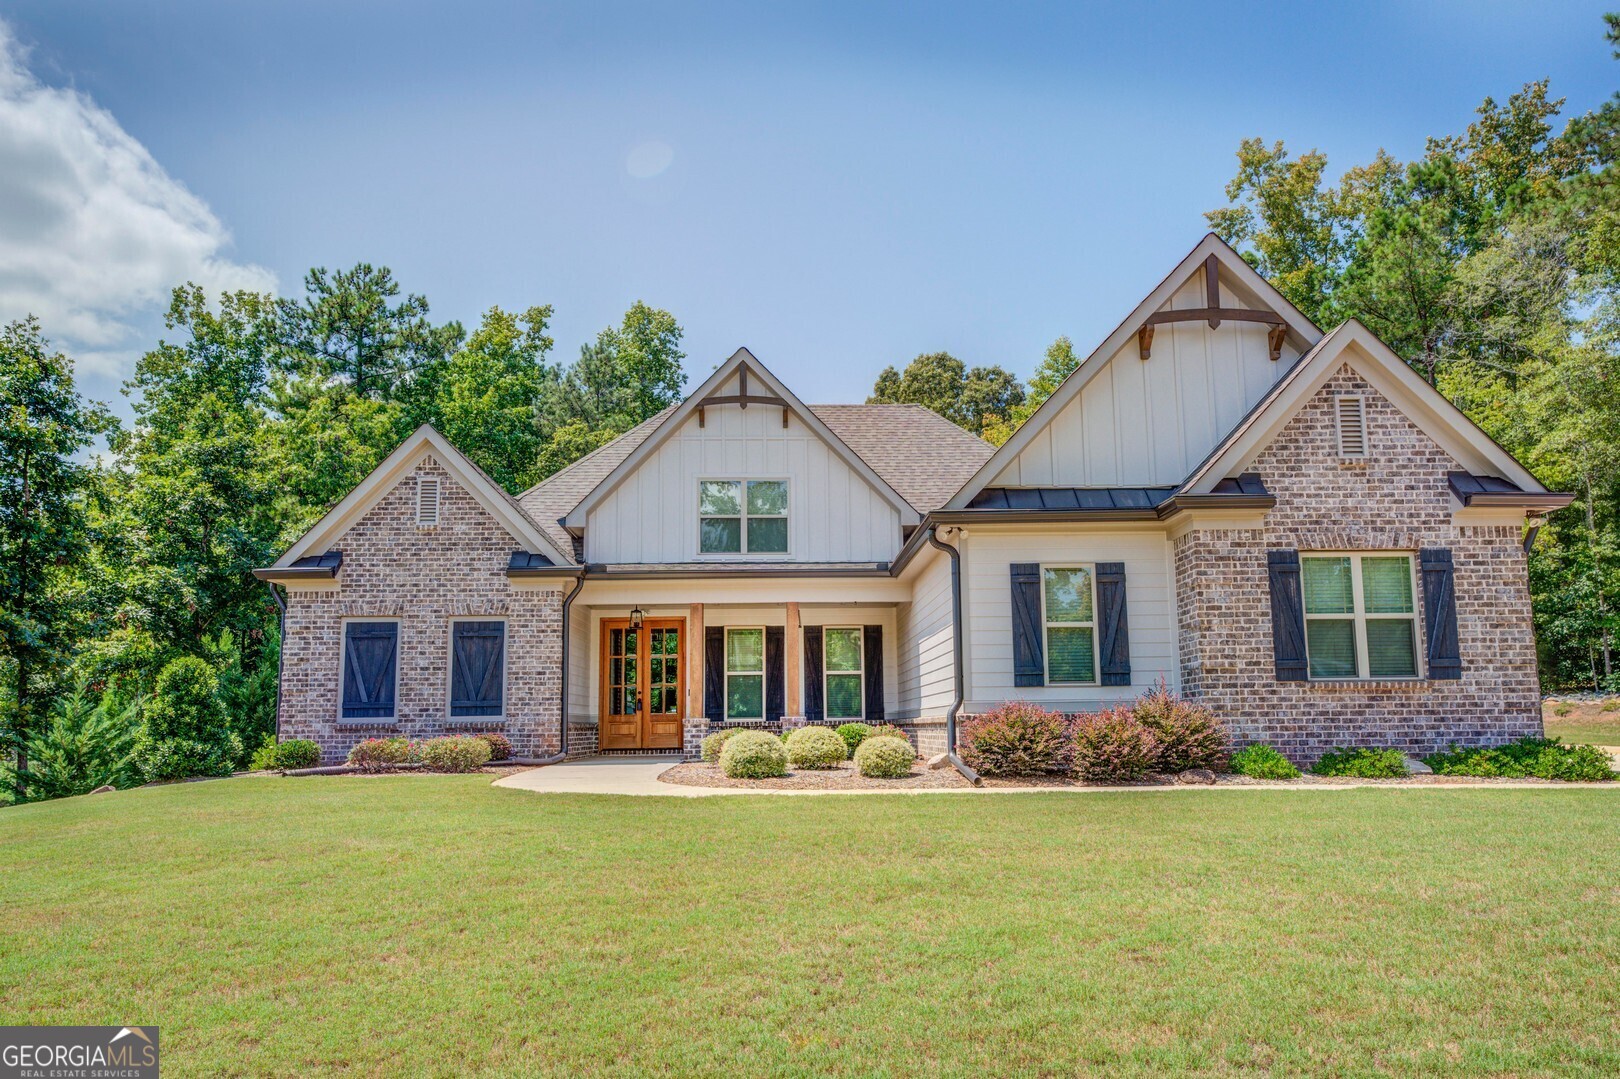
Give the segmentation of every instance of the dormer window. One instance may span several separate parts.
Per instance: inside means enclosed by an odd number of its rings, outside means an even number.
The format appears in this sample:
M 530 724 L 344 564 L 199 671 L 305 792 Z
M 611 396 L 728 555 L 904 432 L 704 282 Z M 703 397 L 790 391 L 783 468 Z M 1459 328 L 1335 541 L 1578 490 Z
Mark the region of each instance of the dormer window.
M 439 477 L 429 476 L 419 476 L 417 482 L 416 520 L 418 528 L 434 528 L 439 524 L 440 482 Z
M 700 482 L 699 500 L 700 522 L 700 553 L 705 554 L 756 554 L 779 555 L 788 553 L 788 484 L 786 480 L 705 480 Z

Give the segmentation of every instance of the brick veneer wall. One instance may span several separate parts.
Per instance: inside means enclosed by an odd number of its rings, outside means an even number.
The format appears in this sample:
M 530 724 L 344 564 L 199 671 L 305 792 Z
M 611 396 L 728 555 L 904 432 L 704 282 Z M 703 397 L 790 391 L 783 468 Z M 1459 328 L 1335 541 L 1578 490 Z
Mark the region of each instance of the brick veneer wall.
M 1518 527 L 1455 525 L 1445 473 L 1461 467 L 1347 365 L 1293 418 L 1252 467 L 1278 499 L 1263 529 L 1197 529 L 1174 544 L 1182 688 L 1230 721 L 1239 744 L 1270 742 L 1303 765 L 1338 745 L 1388 745 L 1419 754 L 1457 744 L 1492 744 L 1542 732 L 1537 667 L 1525 558 Z M 1424 547 L 1447 547 L 1453 552 L 1462 680 L 1319 683 L 1276 682 L 1273 671 L 1267 549 L 1415 551 Z M 1362 461 L 1339 458 L 1333 396 L 1359 393 L 1365 400 L 1370 455 Z M 1424 634 L 1418 588 L 1419 633 Z
M 336 591 L 289 590 L 280 704 L 282 738 L 311 738 L 321 745 L 324 763 L 340 762 L 359 739 L 397 734 L 419 739 L 460 732 L 504 730 L 518 756 L 545 756 L 557 752 L 560 680 L 561 590 L 515 588 L 505 574 L 510 554 L 521 545 L 429 456 L 333 545 L 344 553 Z M 395 722 L 346 722 L 338 719 L 344 619 L 353 617 L 391 617 L 400 619 L 398 692 Z M 505 720 L 451 719 L 448 714 L 450 619 L 469 617 L 506 619 Z M 441 478 L 440 525 L 422 530 L 415 525 L 416 475 Z

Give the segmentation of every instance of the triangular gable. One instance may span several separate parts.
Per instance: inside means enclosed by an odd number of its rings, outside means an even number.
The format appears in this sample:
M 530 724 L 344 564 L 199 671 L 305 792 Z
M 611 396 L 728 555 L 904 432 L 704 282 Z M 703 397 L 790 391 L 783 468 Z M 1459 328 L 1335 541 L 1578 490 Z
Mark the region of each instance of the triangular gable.
M 1321 339 L 1321 331 L 1224 241 L 1210 232 L 1177 265 L 1086 358 L 953 497 L 945 509 L 963 509 L 985 487 L 992 483 L 1084 389 L 1133 338 L 1149 316 L 1166 305 L 1212 255 L 1218 261 L 1223 287 L 1232 287 L 1244 301 L 1276 313 L 1285 323 L 1286 339 L 1302 352 Z
M 1526 492 L 1543 493 L 1547 490 L 1529 471 L 1356 319 L 1333 330 L 1312 348 L 1184 482 L 1179 493 L 1209 493 L 1223 477 L 1235 474 L 1265 448 L 1343 365 L 1347 364 L 1468 472 L 1505 478 Z
M 460 485 L 528 551 L 544 555 L 559 566 L 571 564 L 572 559 L 566 557 L 506 493 L 429 424 L 424 424 L 403 442 L 360 483 L 283 554 L 273 568 L 284 569 L 306 555 L 322 553 L 394 488 L 424 457 L 431 454 Z
M 675 409 L 667 414 L 659 426 L 578 503 L 565 519 L 566 527 L 575 532 L 585 527 L 589 512 L 605 498 L 678 431 L 706 399 L 743 368 L 784 403 L 785 407 L 867 483 L 896 509 L 903 527 L 920 523 L 920 514 L 885 481 L 808 407 L 745 348 L 740 348 Z

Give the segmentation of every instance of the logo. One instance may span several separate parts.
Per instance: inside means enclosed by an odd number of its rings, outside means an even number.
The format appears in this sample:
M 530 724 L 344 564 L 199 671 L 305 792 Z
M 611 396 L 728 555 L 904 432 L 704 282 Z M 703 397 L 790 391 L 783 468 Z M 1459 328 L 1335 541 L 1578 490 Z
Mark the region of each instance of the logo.
M 54 1027 L 0 1026 L 0 1079 L 155 1079 L 159 1075 L 158 1056 L 159 1027 L 155 1026 L 66 1026 Z

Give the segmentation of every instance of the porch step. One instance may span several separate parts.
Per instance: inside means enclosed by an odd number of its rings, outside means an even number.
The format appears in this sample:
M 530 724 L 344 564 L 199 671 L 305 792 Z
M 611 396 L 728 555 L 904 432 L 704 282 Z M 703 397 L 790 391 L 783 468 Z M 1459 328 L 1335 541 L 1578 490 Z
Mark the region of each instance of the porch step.
M 595 756 L 663 757 L 680 758 L 684 751 L 677 748 L 666 748 L 662 749 L 609 749 L 596 751 Z

